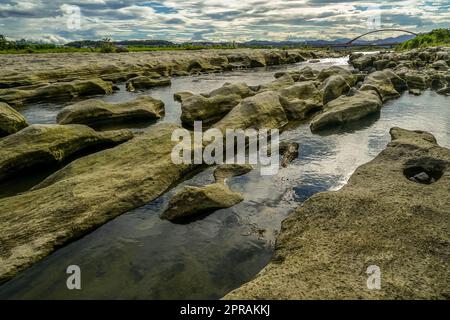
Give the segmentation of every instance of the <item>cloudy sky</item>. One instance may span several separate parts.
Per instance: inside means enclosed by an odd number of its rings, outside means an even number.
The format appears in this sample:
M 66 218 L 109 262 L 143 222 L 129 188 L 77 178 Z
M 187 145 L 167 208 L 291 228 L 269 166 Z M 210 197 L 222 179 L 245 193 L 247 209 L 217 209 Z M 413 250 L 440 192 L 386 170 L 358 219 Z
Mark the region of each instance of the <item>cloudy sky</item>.
M 174 41 L 208 40 L 212 41 L 279 40 L 291 40 L 328 39 L 346 38 L 360 34 L 373 28 L 401 28 L 417 32 L 422 32 L 441 27 L 450 28 L 450 0 L 419 1 L 415 0 L 398 1 L 292 0 L 165 0 L 143 1 L 121 0 L 0 0 L 0 33 L 11 39 L 22 39 L 41 40 L 62 43 L 73 40 L 111 38 L 115 40 L 128 39 L 162 39 Z M 400 35 L 395 33 L 382 36 Z

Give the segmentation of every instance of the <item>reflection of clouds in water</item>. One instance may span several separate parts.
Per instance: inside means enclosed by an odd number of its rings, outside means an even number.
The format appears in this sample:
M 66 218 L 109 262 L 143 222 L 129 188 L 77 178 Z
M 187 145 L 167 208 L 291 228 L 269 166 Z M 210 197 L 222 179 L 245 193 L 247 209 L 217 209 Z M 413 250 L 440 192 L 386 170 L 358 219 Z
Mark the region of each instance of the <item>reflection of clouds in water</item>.
M 440 95 L 428 89 L 420 96 L 411 95 L 406 93 L 400 99 L 391 101 L 382 109 L 382 119 L 376 125 L 377 128 L 385 129 L 387 131 L 392 127 L 397 126 L 411 130 L 422 130 L 427 131 L 435 135 L 439 144 L 446 147 L 450 147 L 450 141 L 449 137 L 450 133 L 450 97 Z
M 161 87 L 154 88 L 140 92 L 127 92 L 124 84 L 119 84 L 120 90 L 110 95 L 94 97 L 111 103 L 118 103 L 132 100 L 142 95 L 150 95 L 155 98 L 161 100 L 165 103 L 166 115 L 159 121 L 176 123 L 180 124 L 181 109 L 180 104 L 173 99 L 173 94 L 180 91 L 191 91 L 195 93 L 200 93 L 209 92 L 221 86 L 226 82 L 245 82 L 249 85 L 257 85 L 266 83 L 275 80 L 274 73 L 278 71 L 288 71 L 297 70 L 305 66 L 309 66 L 314 69 L 318 70 L 335 65 L 347 66 L 348 57 L 341 58 L 329 58 L 321 59 L 319 63 L 312 64 L 305 62 L 294 64 L 267 67 L 265 68 L 255 68 L 244 70 L 238 70 L 227 72 L 194 76 L 172 78 L 172 82 L 171 86 Z M 24 107 L 22 111 L 30 123 L 55 123 L 57 113 L 65 106 L 74 102 L 69 103 L 43 104 L 31 104 Z
M 229 179 L 229 184 L 232 190 L 244 193 L 246 200 L 229 209 L 219 210 L 201 220 L 183 226 L 162 221 L 158 217 L 175 191 L 182 186 L 175 188 L 155 201 L 121 216 L 99 228 L 86 237 L 59 250 L 0 288 L 0 296 L 7 294 L 8 298 L 23 297 L 73 298 L 74 293 L 59 287 L 59 283 L 64 284 L 66 274 L 59 272 L 74 261 L 83 265 L 85 283 L 94 283 L 96 287 L 84 287 L 77 297 L 92 298 L 116 297 L 121 298 L 217 298 L 237 286 L 253 277 L 267 262 L 272 252 L 271 247 L 282 220 L 305 199 L 317 192 L 340 188 L 347 180 L 357 167 L 375 157 L 390 140 L 389 129 L 394 126 L 430 131 L 437 136 L 439 144 L 450 147 L 450 98 L 427 92 L 418 97 L 407 94 L 385 105 L 377 122 L 370 121 L 363 125 L 336 131 L 330 135 L 312 135 L 307 124 L 282 132 L 281 139 L 300 143 L 300 156 L 286 168 L 281 168 L 277 176 L 261 176 L 258 168 L 243 176 Z M 273 80 L 273 71 L 249 72 L 236 71 L 233 77 L 218 75 L 201 76 L 201 81 L 194 83 L 192 77 L 175 79 L 172 87 L 150 90 L 151 94 L 164 100 L 169 111 L 166 121 L 171 117 L 175 118 L 180 107 L 178 103 L 173 102 L 172 92 L 184 90 L 202 92 L 214 89 L 227 81 L 255 81 L 259 83 Z M 200 185 L 212 182 L 212 167 L 182 184 Z M 123 91 L 123 98 L 134 96 Z M 107 99 L 118 100 L 121 96 L 111 96 Z M 319 68 L 323 63 L 311 65 Z

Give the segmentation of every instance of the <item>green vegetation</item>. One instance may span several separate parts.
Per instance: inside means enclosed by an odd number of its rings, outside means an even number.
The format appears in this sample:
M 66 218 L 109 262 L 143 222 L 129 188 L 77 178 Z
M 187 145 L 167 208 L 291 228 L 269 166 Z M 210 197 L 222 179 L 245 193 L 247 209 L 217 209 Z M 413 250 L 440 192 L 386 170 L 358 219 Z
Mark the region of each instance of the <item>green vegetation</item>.
M 416 37 L 401 44 L 397 48 L 397 50 L 406 50 L 418 48 L 437 46 L 450 45 L 450 29 L 437 29 L 425 34 L 421 34 Z
M 154 51 L 177 50 L 191 50 L 214 49 L 232 49 L 236 46 L 232 44 L 228 45 L 204 45 L 182 44 L 178 45 L 174 44 L 168 45 L 163 44 L 155 45 L 118 45 L 112 42 L 110 38 L 106 38 L 99 42 L 94 42 L 92 41 L 85 45 L 65 46 L 53 44 L 35 43 L 24 40 L 16 41 L 9 41 L 2 35 L 0 35 L 0 54 L 16 54 L 39 53 L 61 53 L 84 52 L 110 53 Z
M 28 41 L 23 39 L 18 41 L 10 41 L 6 39 L 3 35 L 0 35 L 0 53 L 32 53 L 61 52 L 74 52 L 73 48 L 68 48 L 52 44 L 36 43 L 32 43 Z
M 223 49 L 248 48 L 256 49 L 265 48 L 275 48 L 275 46 L 255 43 L 250 44 L 222 43 L 215 44 L 213 43 L 190 43 L 176 44 L 168 41 L 160 40 L 133 40 L 117 42 L 113 42 L 110 38 L 106 38 L 100 41 L 93 41 L 89 40 L 81 41 L 77 41 L 63 45 L 37 43 L 25 40 L 15 41 L 10 41 L 0 34 L 0 54 L 16 54 L 39 53 L 62 53 L 85 52 L 110 53 L 135 52 L 156 51 L 183 50 Z M 295 48 L 308 50 L 312 48 L 302 44 L 286 46 L 281 47 L 284 49 Z

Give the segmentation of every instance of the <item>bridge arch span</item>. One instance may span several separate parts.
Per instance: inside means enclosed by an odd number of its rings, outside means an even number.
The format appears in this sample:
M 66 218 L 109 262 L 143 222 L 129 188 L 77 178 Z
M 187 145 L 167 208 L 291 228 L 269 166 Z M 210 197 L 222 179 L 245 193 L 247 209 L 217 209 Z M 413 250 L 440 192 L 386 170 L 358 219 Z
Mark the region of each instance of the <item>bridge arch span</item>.
M 407 30 L 399 29 L 377 29 L 379 30 L 375 30 L 368 32 L 367 32 L 351 40 L 346 44 L 349 45 L 350 45 L 355 41 L 367 35 L 380 32 L 385 32 L 390 31 L 401 32 L 411 34 L 415 36 L 419 35 L 418 34 Z

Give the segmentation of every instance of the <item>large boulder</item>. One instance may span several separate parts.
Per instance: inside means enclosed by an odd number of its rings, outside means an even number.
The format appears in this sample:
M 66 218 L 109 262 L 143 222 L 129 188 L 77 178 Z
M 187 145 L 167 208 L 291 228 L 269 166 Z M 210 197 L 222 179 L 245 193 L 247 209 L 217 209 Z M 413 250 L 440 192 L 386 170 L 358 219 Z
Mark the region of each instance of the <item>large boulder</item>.
M 242 100 L 241 96 L 234 94 L 229 95 L 216 95 L 212 97 L 205 97 L 202 95 L 194 95 L 185 99 L 181 105 L 182 114 L 181 115 L 181 120 L 184 125 L 191 127 L 194 125 L 194 121 L 202 121 L 206 126 L 220 120 Z
M 237 95 L 241 97 L 241 98 L 245 98 L 254 95 L 255 93 L 247 84 L 242 82 L 243 83 L 226 83 L 221 87 L 214 90 L 206 94 L 202 94 L 203 96 L 208 97 L 222 96 L 233 95 Z
M 188 126 L 193 126 L 194 121 L 203 121 L 204 124 L 208 125 L 218 121 L 234 107 L 244 98 L 254 95 L 256 93 L 245 83 L 226 83 L 221 87 L 216 89 L 208 93 L 204 93 L 200 95 L 187 95 L 183 99 L 181 107 L 182 111 L 181 119 L 182 123 Z
M 351 96 L 342 96 L 328 103 L 324 108 L 323 112 L 315 117 L 311 123 L 310 128 L 314 132 L 327 128 L 359 120 L 371 114 L 379 112 L 382 106 L 382 103 L 376 91 L 359 91 Z
M 279 144 L 279 153 L 281 157 L 280 163 L 281 167 L 287 167 L 294 159 L 298 158 L 300 145 L 298 143 L 294 142 L 286 141 L 284 141 Z
M 442 60 L 439 60 L 434 62 L 429 66 L 432 68 L 441 71 L 446 71 L 450 68 L 449 67 L 446 62 Z
M 195 216 L 204 213 L 208 213 L 219 209 L 231 207 L 244 200 L 243 196 L 239 193 L 233 192 L 224 184 L 220 183 L 216 183 L 200 187 L 190 186 L 185 187 L 173 196 L 169 203 L 167 208 L 160 217 L 165 220 L 176 221 L 180 219 Z
M 213 126 L 225 132 L 226 129 L 245 129 L 249 128 L 258 129 L 274 129 L 282 127 L 288 123 L 287 117 L 280 100 L 281 98 L 277 92 L 271 91 L 267 91 L 248 98 L 244 99 L 235 107 L 221 120 Z
M 397 74 L 390 69 L 385 69 L 384 71 L 383 69 L 383 74 L 390 80 L 393 85 L 395 90 L 399 93 L 403 93 L 404 91 L 408 90 L 408 86 L 405 80 L 402 78 Z
M 450 65 L 450 51 L 438 51 L 440 52 L 436 52 L 436 60 L 439 61 L 444 61 L 448 64 L 446 65 Z
M 279 51 L 267 51 L 269 52 L 264 52 L 264 57 L 266 64 L 266 65 L 270 66 L 275 65 L 279 65 L 285 63 L 286 57 L 287 56 L 284 56 L 283 52 Z
M 266 61 L 263 55 L 261 54 L 253 54 L 251 53 L 247 55 L 248 59 L 248 66 L 251 67 L 265 67 L 266 65 Z
M 369 71 L 372 67 L 373 69 L 373 64 L 376 58 L 376 54 L 369 54 L 365 55 L 363 54 L 361 55 L 355 56 L 352 58 L 351 56 L 350 62 L 352 66 L 361 71 Z
M 188 68 L 188 72 L 192 74 L 195 73 L 215 72 L 222 71 L 225 67 L 225 65 L 228 65 L 228 59 L 225 57 L 221 57 L 223 58 L 222 63 L 221 65 L 213 65 L 210 60 L 204 58 L 200 58 L 192 59 L 189 63 Z
M 194 95 L 194 93 L 189 91 L 182 91 L 174 93 L 174 100 L 181 103 L 188 98 Z
M 18 112 L 5 103 L 0 103 L 0 138 L 17 132 L 24 128 L 28 126 L 27 120 Z
M 143 76 L 139 76 L 129 79 L 126 83 L 126 87 L 127 91 L 131 91 L 132 92 L 138 90 L 143 90 L 150 89 L 154 87 L 162 86 L 166 86 L 171 84 L 171 82 L 170 78 L 166 78 L 154 79 L 149 77 Z
M 116 104 L 107 103 L 101 100 L 95 99 L 86 100 L 64 108 L 57 116 L 57 122 L 60 124 L 84 124 L 92 126 L 108 123 L 149 120 L 160 119 L 164 114 L 164 103 L 149 96 L 142 96 L 132 101 Z
M 133 135 L 129 130 L 122 130 L 103 132 L 97 132 L 87 126 L 81 125 L 32 125 L 14 134 L 6 137 L 0 140 L 0 180 L 3 180 L 32 167 L 48 165 L 56 165 L 62 162 L 69 157 L 86 150 L 98 149 L 110 147 L 124 142 L 131 139 Z
M 41 86 L 17 89 L 0 89 L 0 102 L 5 102 L 13 106 L 19 106 L 27 103 L 36 102 L 51 101 L 55 100 L 60 101 L 68 101 L 74 98 L 93 95 L 103 95 L 113 93 L 112 82 L 106 82 L 100 79 L 91 79 L 89 80 L 76 80 L 69 82 L 60 82 Z
M 431 89 L 438 91 L 439 90 L 446 87 L 448 83 L 445 74 L 441 72 L 435 71 L 432 69 L 428 69 L 432 72 L 428 72 L 427 75 L 428 82 L 427 85 L 429 85 Z
M 392 61 L 385 59 L 381 59 L 373 62 L 373 64 L 376 70 L 380 71 L 386 69 L 390 63 Z
M 301 81 L 305 81 L 316 80 L 317 77 L 320 71 L 314 70 L 309 66 L 305 66 L 299 70 L 291 71 L 284 71 L 276 72 L 274 75 L 277 79 L 282 77 L 286 75 L 287 73 L 295 82 Z
M 277 90 L 281 88 L 289 86 L 294 84 L 295 82 L 291 75 L 287 73 L 282 76 L 271 82 L 258 86 L 258 90 L 259 92 L 266 91 L 272 91 Z
M 121 214 L 154 200 L 183 178 L 193 169 L 193 165 L 185 164 L 174 164 L 171 156 L 174 146 L 178 143 L 171 140 L 173 131 L 182 127 L 172 124 L 157 124 L 142 134 L 129 141 L 111 149 L 106 150 L 78 159 L 46 179 L 32 190 L 15 196 L 0 199 L 0 273 L 0 283 L 9 279 L 22 270 L 46 256 L 61 246 L 82 236 Z M 68 126 L 60 126 L 66 130 Z
M 262 67 L 266 66 L 266 61 L 263 54 L 259 52 L 255 52 L 235 53 L 235 52 L 229 55 L 228 54 L 228 59 L 229 63 L 232 68 L 245 68 L 258 67 Z
M 288 87 L 283 88 L 278 91 L 282 99 L 283 106 L 287 115 L 288 119 L 294 119 L 298 120 L 306 118 L 308 114 L 319 109 L 323 106 L 322 101 L 322 94 L 317 88 L 313 81 L 305 81 L 304 82 L 300 82 Z
M 355 86 L 357 78 L 356 77 L 350 70 L 337 66 L 333 66 L 321 70 L 317 76 L 317 80 L 322 81 L 322 82 L 326 80 L 332 76 L 334 76 L 338 75 L 345 79 L 347 83 L 351 86 Z
M 349 91 L 351 87 L 347 81 L 340 75 L 333 75 L 325 79 L 325 81 L 321 84 L 320 88 L 322 95 L 322 100 L 324 105 L 340 96 L 345 94 Z
M 382 71 L 377 71 L 367 76 L 362 85 L 360 89 L 363 91 L 368 90 L 370 91 L 375 90 L 380 96 L 383 102 L 393 99 L 397 98 L 401 95 L 395 89 L 393 84 L 389 77 Z
M 425 76 L 421 75 L 420 73 L 416 71 L 411 70 L 405 74 L 405 80 L 407 83 L 409 88 L 412 89 L 424 90 L 428 88 L 427 80 Z
M 422 132 L 413 132 L 395 128 L 391 132 L 392 142 L 373 160 L 357 169 L 343 188 L 337 191 L 319 193 L 310 198 L 283 222 L 271 262 L 250 282 L 226 295 L 224 299 L 300 299 L 426 299 L 449 299 L 450 262 L 447 258 L 450 244 L 448 216 L 450 211 L 450 200 L 448 196 L 450 183 L 450 150 L 438 146 L 433 136 Z M 436 177 L 435 182 L 428 184 L 410 180 L 409 175 L 422 173 Z M 376 283 L 377 274 L 381 277 L 380 289 L 367 287 Z

